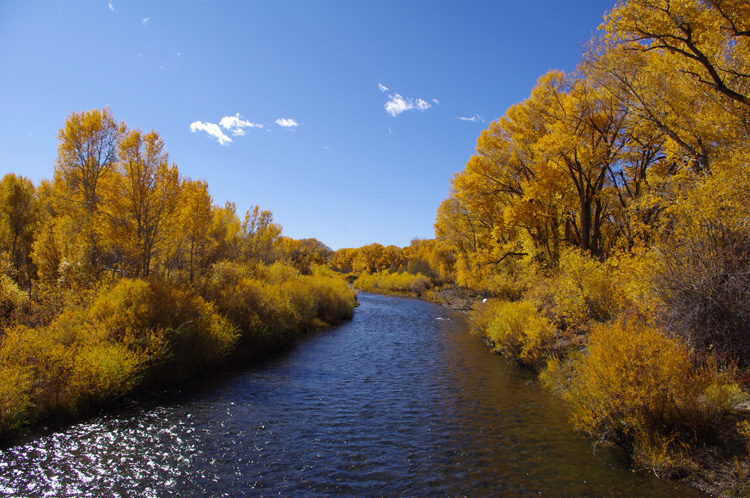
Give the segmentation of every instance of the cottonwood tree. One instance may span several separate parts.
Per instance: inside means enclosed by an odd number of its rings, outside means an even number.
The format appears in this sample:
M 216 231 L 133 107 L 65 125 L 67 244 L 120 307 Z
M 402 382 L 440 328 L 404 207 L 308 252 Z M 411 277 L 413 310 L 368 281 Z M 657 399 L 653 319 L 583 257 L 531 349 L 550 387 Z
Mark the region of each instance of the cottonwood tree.
M 60 218 L 59 225 L 55 230 L 59 232 L 66 231 L 63 237 L 76 240 L 62 256 L 62 262 L 69 268 L 77 268 L 86 273 L 97 272 L 101 250 L 97 231 L 99 208 L 101 200 L 100 184 L 111 173 L 118 159 L 118 144 L 127 129 L 123 122 L 116 122 L 110 109 L 106 108 L 82 112 L 73 112 L 66 119 L 64 126 L 58 131 L 58 154 L 54 169 L 54 189 L 53 194 L 56 217 Z
M 280 236 L 282 231 L 281 225 L 274 223 L 272 211 L 266 210 L 261 210 L 257 204 L 252 211 L 248 210 L 242 223 L 243 245 L 243 257 L 248 261 L 261 262 L 265 264 L 269 264 L 273 262 L 275 258 L 275 244 Z
M 31 283 L 35 276 L 35 270 L 31 255 L 37 229 L 41 219 L 41 207 L 36 195 L 36 190 L 31 181 L 23 177 L 10 173 L 5 175 L 0 183 L 0 250 L 7 254 L 10 263 L 12 267 L 12 277 L 31 292 Z
M 149 276 L 154 258 L 166 242 L 169 231 L 176 221 L 176 205 L 180 191 L 179 171 L 175 165 L 170 166 L 168 154 L 164 149 L 164 141 L 155 130 L 145 134 L 138 130 L 132 130 L 120 140 L 118 147 L 119 160 L 116 164 L 116 173 L 107 184 L 105 201 L 103 205 L 105 234 L 113 255 L 113 263 L 133 276 Z

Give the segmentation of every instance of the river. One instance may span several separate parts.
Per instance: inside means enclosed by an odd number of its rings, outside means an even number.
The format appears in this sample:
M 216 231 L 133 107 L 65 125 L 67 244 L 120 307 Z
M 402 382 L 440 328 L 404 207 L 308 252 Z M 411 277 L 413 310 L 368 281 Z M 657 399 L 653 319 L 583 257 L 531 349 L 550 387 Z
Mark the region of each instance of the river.
M 480 339 L 469 334 L 463 316 L 423 301 L 362 294 L 353 321 L 305 337 L 295 348 L 249 368 L 226 372 L 151 400 L 89 419 L 65 429 L 38 434 L 0 452 L 0 493 L 15 496 L 402 496 L 459 497 L 506 496 L 697 497 L 705 495 L 677 483 L 662 481 L 646 474 L 631 472 L 624 452 L 581 439 L 568 424 L 565 408 L 537 384 L 535 376 L 490 353 Z

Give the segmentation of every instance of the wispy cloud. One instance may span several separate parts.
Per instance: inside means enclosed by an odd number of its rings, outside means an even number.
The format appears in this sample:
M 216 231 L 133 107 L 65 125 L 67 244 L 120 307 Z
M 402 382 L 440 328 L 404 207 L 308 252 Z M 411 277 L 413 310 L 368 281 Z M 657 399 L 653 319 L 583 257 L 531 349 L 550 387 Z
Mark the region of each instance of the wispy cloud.
M 456 118 L 460 120 L 462 121 L 477 122 L 485 123 L 484 122 L 486 121 L 477 114 L 473 114 L 475 115 L 468 117 L 464 117 L 460 116 Z
M 417 110 L 424 111 L 432 107 L 431 103 L 421 98 L 411 99 L 413 98 L 406 98 L 395 92 L 388 95 L 388 102 L 386 102 L 385 107 L 386 112 L 395 117 L 404 112 L 410 110 Z M 380 83 L 379 87 L 382 92 L 390 91 L 389 89 Z M 435 104 L 439 104 L 436 98 L 431 100 Z
M 240 118 L 240 114 L 238 113 L 234 116 L 226 116 L 221 119 L 219 123 L 222 127 L 230 131 L 235 136 L 241 136 L 246 134 L 244 128 L 263 128 L 264 125 L 251 122 Z
M 144 26 L 148 26 L 149 21 L 149 17 L 147 17 L 141 20 L 141 24 Z
M 116 10 L 112 1 L 109 1 L 108 4 L 109 9 L 114 12 Z
M 416 102 L 412 99 L 405 98 L 399 94 L 389 94 L 389 100 L 385 105 L 386 112 L 395 117 L 406 111 L 416 109 L 423 111 L 432 107 L 432 105 L 423 99 L 417 99 Z
M 196 121 L 190 124 L 190 128 L 191 132 L 201 131 L 205 131 L 208 135 L 213 137 L 217 139 L 221 145 L 227 145 L 232 142 L 231 138 L 224 134 L 219 125 L 212 123 L 204 123 L 200 121 Z
M 278 125 L 287 128 L 293 128 L 299 126 L 299 125 L 294 119 L 280 118 L 274 122 Z

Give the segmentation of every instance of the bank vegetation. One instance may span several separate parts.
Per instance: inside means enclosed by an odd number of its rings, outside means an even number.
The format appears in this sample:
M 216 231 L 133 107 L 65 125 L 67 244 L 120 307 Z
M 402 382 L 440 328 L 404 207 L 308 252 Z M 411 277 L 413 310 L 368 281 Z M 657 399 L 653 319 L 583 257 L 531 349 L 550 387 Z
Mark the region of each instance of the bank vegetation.
M 9 172 L 0 183 L 0 439 L 38 423 L 67 421 L 135 393 L 169 386 L 232 363 L 243 362 L 290 344 L 299 334 L 352 317 L 356 303 L 354 293 L 343 277 L 324 266 L 331 250 L 315 239 L 295 240 L 282 236 L 281 226 L 274 222 L 272 213 L 256 206 L 239 218 L 234 204 L 214 205 L 205 181 L 183 177 L 169 158 L 159 133 L 130 129 L 106 108 L 70 113 L 58 135 L 58 154 L 53 178 L 34 185 L 29 179 Z

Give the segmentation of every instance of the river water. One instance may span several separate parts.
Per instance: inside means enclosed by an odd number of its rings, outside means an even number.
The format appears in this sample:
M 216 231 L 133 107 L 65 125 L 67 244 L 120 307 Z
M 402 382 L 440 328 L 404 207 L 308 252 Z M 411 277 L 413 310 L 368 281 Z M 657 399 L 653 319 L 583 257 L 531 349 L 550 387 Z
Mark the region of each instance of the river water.
M 0 452 L 0 493 L 15 496 L 411 496 L 460 497 L 505 496 L 697 497 L 705 495 L 684 486 L 629 471 L 627 457 L 616 448 L 595 447 L 578 436 L 568 424 L 565 409 L 536 383 L 535 376 L 488 352 L 479 338 L 468 334 L 464 318 L 441 307 L 416 300 L 362 294 L 353 321 L 306 337 L 294 349 L 246 370 L 227 372 L 142 404 L 89 419 L 63 430 L 41 434 Z

